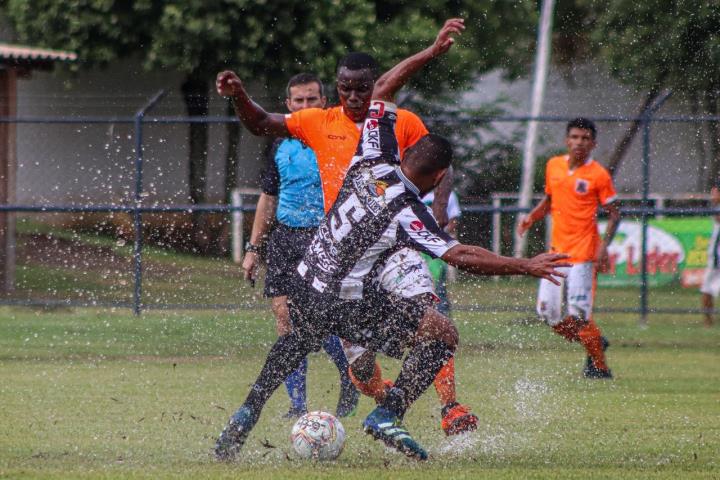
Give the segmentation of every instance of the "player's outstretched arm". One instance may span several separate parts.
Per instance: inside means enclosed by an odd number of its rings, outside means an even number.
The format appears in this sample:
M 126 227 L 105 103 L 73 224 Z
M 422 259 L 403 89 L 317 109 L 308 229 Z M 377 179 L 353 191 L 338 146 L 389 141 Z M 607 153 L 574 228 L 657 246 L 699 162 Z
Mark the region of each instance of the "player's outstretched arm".
M 251 99 L 244 88 L 242 82 L 235 72 L 229 71 L 223 71 L 218 74 L 216 78 L 216 87 L 218 94 L 232 98 L 236 114 L 245 127 L 254 135 L 263 136 L 270 136 L 285 137 L 290 136 L 285 121 L 285 115 L 276 113 L 269 113 Z
M 451 47 L 455 41 L 452 35 L 460 35 L 465 28 L 463 18 L 453 18 L 446 21 L 444 25 L 439 32 L 434 43 L 429 47 L 405 59 L 386 72 L 376 81 L 373 92 L 373 99 L 389 101 L 393 101 L 396 94 L 412 76 L 433 59 L 447 52 Z
M 544 253 L 531 258 L 515 258 L 501 256 L 480 247 L 460 244 L 449 249 L 441 258 L 448 263 L 467 272 L 480 275 L 524 275 L 547 279 L 555 284 L 560 285 L 557 279 L 567 276 L 557 269 L 571 266 L 571 264 L 564 261 L 569 255 Z
M 546 195 L 536 207 L 527 215 L 523 217 L 518 225 L 518 234 L 522 236 L 531 228 L 534 223 L 544 218 L 550 212 L 551 206 L 551 196 Z

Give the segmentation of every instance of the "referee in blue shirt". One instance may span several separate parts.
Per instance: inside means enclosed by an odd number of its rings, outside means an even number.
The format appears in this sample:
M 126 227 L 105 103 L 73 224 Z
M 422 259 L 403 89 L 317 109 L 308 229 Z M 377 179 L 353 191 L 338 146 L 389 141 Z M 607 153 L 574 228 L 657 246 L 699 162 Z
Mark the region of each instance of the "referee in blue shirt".
M 279 336 L 288 335 L 292 329 L 287 302 L 294 276 L 295 268 L 302 258 L 308 245 L 324 216 L 323 199 L 320 176 L 314 152 L 300 141 L 292 138 L 276 139 L 268 158 L 268 164 L 261 178 L 262 193 L 259 200 L 250 240 L 246 247 L 246 253 L 243 264 L 246 279 L 254 281 L 262 252 L 266 250 L 267 268 L 264 295 L 272 299 L 272 309 L 275 316 Z M 301 73 L 291 78 L 288 82 L 286 104 L 289 111 L 293 112 L 307 108 L 324 108 L 326 103 L 322 84 L 316 75 Z M 348 373 L 349 366 L 338 337 L 332 335 L 324 342 L 324 348 L 334 361 L 340 374 L 341 390 L 336 413 L 340 418 L 353 413 L 359 399 L 359 393 L 351 382 Z M 300 416 L 307 411 L 306 388 L 307 358 L 298 369 L 286 378 L 285 382 L 291 405 L 286 417 L 291 418 Z

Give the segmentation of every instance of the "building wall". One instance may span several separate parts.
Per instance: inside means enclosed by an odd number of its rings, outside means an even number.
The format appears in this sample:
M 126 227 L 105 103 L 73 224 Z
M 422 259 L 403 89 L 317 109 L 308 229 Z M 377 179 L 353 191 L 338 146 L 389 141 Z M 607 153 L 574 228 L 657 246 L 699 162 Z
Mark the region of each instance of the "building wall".
M 23 123 L 18 126 L 18 202 L 26 204 L 53 203 L 121 203 L 133 199 L 135 184 L 134 162 L 135 156 L 134 125 L 125 123 L 95 124 L 89 122 L 69 124 Z M 67 73 L 33 72 L 31 77 L 18 83 L 18 117 L 80 118 L 106 116 L 115 117 L 131 117 L 161 88 L 169 93 L 147 116 L 186 116 L 181 93 L 182 74 L 144 71 L 138 61 L 126 60 L 106 69 L 71 75 Z M 149 203 L 188 203 L 188 124 L 149 124 L 145 123 L 143 131 L 144 145 L 144 193 Z M 213 123 L 210 127 L 207 174 L 207 197 L 209 202 L 219 202 L 223 199 L 226 143 L 225 125 Z M 238 172 L 239 185 L 248 187 L 256 184 L 267 141 L 243 131 Z M 225 101 L 211 91 L 211 115 L 225 115 Z M 264 92 L 255 88 L 255 93 L 264 98 Z M 209 72 L 211 80 L 216 72 Z

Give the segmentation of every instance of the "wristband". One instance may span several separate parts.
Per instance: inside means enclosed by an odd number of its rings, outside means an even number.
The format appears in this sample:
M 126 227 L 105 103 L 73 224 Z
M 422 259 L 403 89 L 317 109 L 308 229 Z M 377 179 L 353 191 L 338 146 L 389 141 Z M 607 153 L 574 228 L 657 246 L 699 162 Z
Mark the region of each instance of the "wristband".
M 255 245 L 248 241 L 245 245 L 245 251 L 248 253 L 254 253 L 259 254 L 261 253 L 261 249 L 259 246 Z

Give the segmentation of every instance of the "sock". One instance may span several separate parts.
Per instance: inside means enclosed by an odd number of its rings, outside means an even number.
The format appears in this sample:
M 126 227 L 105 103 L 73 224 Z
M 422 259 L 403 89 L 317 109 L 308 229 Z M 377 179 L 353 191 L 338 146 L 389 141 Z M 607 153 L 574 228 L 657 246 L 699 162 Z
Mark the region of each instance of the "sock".
M 340 375 L 340 380 L 343 387 L 346 388 L 352 383 L 348 371 L 350 367 L 343 349 L 341 341 L 337 336 L 332 335 L 327 337 L 323 345 L 324 349 L 332 359 L 338 370 Z
M 455 372 L 454 357 L 451 357 L 445 365 L 440 370 L 436 376 L 434 381 L 434 385 L 438 395 L 440 402 L 443 407 L 449 404 L 456 403 Z
M 259 419 L 260 412 L 269 398 L 288 376 L 292 372 L 297 368 L 310 351 L 315 348 L 311 339 L 304 338 L 299 335 L 296 330 L 287 335 L 279 337 L 268 353 L 265 363 L 243 404 L 252 410 L 255 420 Z
M 437 340 L 433 340 L 421 343 L 414 346 L 406 357 L 394 387 L 388 390 L 382 406 L 402 418 L 409 407 L 430 385 L 440 370 L 452 356 L 453 352 L 444 342 Z
M 607 370 L 608 368 L 605 359 L 605 355 L 602 346 L 601 332 L 596 323 L 592 319 L 578 332 L 579 340 L 585 348 L 588 354 L 591 358 L 595 367 L 602 370 Z
M 554 331 L 558 334 L 562 336 L 571 342 L 580 341 L 579 332 L 580 326 L 577 318 L 573 316 L 567 316 L 558 324 L 552 327 Z
M 380 404 L 385 399 L 386 391 L 385 385 L 382 378 L 381 368 L 378 362 L 374 362 L 374 369 L 371 378 L 366 381 L 366 382 L 356 377 L 351 367 L 348 371 L 349 375 L 353 383 L 360 392 L 365 395 L 375 399 L 376 403 Z
M 300 366 L 287 377 L 285 381 L 286 389 L 291 402 L 291 408 L 296 411 L 306 411 L 306 385 L 307 367 L 308 363 L 307 357 L 302 360 Z

